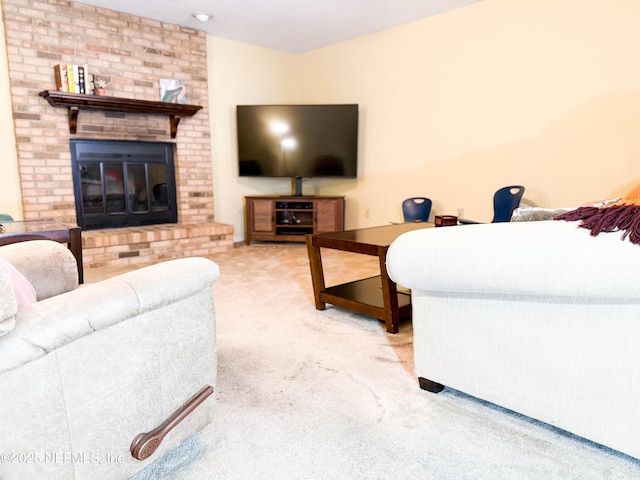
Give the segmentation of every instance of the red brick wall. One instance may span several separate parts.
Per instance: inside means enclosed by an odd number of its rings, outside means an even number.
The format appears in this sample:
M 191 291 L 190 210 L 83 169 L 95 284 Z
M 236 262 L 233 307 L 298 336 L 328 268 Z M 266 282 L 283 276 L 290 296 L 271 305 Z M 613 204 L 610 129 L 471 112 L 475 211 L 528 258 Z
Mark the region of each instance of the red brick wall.
M 173 78 L 186 80 L 188 103 L 204 106 L 195 116 L 180 119 L 176 140 L 171 140 L 168 116 L 110 113 L 80 110 L 76 138 L 158 141 L 174 141 L 176 145 L 176 168 L 179 224 L 127 229 L 99 230 L 82 233 L 85 268 L 120 264 L 143 263 L 191 255 L 204 256 L 233 247 L 233 226 L 214 223 L 213 195 L 207 82 L 206 35 L 202 32 L 69 1 L 57 0 L 3 0 L 13 115 L 15 123 L 19 170 L 25 219 L 48 218 L 71 224 L 76 222 L 69 143 L 70 135 L 66 108 L 52 108 L 38 93 L 55 89 L 53 66 L 57 64 L 88 65 L 91 74 L 107 80 L 107 95 L 144 100 L 159 101 L 159 78 Z
M 55 89 L 53 66 L 57 64 L 88 64 L 90 73 L 107 80 L 107 95 L 144 100 L 159 100 L 159 78 L 173 78 L 186 80 L 188 103 L 202 105 L 203 109 L 191 117 L 183 118 L 180 122 L 176 139 L 176 169 L 180 223 L 213 222 L 213 200 L 206 58 L 206 35 L 202 32 L 74 2 L 55 0 L 3 0 L 11 91 L 25 219 L 52 217 L 71 224 L 76 221 L 69 146 L 70 136 L 66 109 L 52 107 L 38 95 L 41 90 Z M 167 116 L 111 113 L 81 110 L 78 117 L 78 130 L 74 138 L 171 141 Z

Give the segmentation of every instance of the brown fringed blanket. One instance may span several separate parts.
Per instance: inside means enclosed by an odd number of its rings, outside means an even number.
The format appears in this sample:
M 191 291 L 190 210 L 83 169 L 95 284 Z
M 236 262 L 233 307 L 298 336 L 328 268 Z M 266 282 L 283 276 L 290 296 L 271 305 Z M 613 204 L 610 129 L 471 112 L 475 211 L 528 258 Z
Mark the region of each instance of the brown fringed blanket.
M 584 206 L 557 216 L 553 220 L 560 220 L 573 221 L 582 220 L 580 227 L 590 229 L 591 235 L 595 236 L 602 232 L 607 232 L 624 231 L 622 241 L 628 237 L 631 242 L 636 244 L 640 244 L 640 184 L 620 201 L 605 207 Z

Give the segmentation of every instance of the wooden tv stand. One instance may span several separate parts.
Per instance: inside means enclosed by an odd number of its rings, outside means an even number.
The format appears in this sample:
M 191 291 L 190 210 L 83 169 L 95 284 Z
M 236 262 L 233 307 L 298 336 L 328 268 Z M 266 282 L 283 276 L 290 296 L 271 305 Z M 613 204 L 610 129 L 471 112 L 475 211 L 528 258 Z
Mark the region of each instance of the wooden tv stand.
M 245 242 L 248 246 L 253 241 L 305 242 L 305 236 L 309 234 L 335 232 L 344 230 L 344 197 L 328 196 L 290 196 L 245 196 Z

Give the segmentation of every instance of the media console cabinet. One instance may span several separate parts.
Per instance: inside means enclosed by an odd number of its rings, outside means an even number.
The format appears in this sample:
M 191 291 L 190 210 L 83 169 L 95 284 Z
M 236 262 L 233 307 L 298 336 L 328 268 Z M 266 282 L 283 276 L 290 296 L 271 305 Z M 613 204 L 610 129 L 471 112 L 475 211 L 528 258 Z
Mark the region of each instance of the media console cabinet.
M 245 196 L 245 242 L 248 246 L 253 241 L 305 242 L 305 235 L 310 234 L 335 232 L 344 230 L 344 197 L 328 196 L 290 196 Z

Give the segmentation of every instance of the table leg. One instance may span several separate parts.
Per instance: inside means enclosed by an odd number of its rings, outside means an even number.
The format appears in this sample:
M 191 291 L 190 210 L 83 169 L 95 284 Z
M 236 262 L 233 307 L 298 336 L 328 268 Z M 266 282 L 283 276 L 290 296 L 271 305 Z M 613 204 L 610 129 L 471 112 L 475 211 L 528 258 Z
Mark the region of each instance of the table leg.
M 386 267 L 386 256 L 388 247 L 378 247 L 378 253 L 381 276 L 381 284 L 383 297 L 384 311 L 385 317 L 384 319 L 388 333 L 398 333 L 400 318 L 400 314 L 398 301 L 397 286 L 389 277 Z
M 69 242 L 68 247 L 74 256 L 77 262 L 79 283 L 82 284 L 83 282 L 83 265 L 82 252 L 81 231 L 81 227 L 69 228 Z
M 320 300 L 320 295 L 325 289 L 325 284 L 322 263 L 320 248 L 313 245 L 313 240 L 311 235 L 307 235 L 306 239 L 312 282 L 314 293 L 315 304 L 317 310 L 326 310 L 326 303 Z

